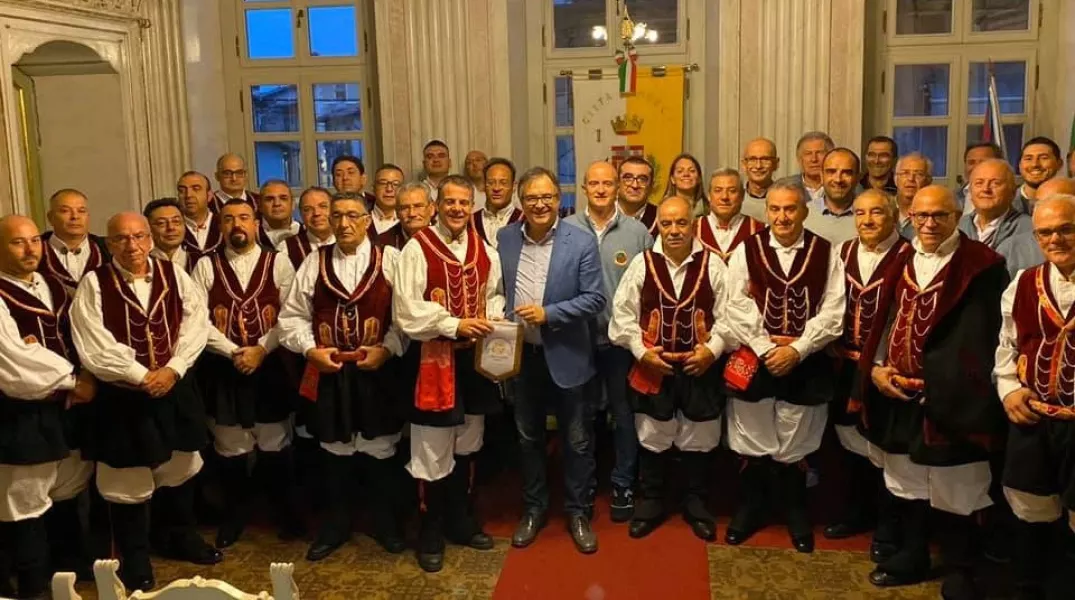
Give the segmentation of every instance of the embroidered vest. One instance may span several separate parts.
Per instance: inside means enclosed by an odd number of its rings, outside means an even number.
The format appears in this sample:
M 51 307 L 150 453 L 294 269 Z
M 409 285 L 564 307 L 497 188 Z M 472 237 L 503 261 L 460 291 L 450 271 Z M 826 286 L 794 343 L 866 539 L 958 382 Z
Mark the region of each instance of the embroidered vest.
M 497 242 L 490 239 L 485 230 L 483 216 L 487 210 L 483 207 L 481 210 L 473 214 L 471 220 L 474 229 L 483 241 L 493 246 Z M 506 226 L 523 220 L 524 213 L 518 208 L 514 208 L 503 226 Z
M 753 235 L 764 229 L 764 225 L 748 216 L 744 216 L 727 249 L 722 250 L 717 242 L 715 234 L 710 224 L 708 217 L 701 217 L 696 219 L 695 232 L 695 237 L 708 251 L 717 255 L 727 265 L 734 250 Z
M 640 324 L 645 344 L 649 347 L 659 346 L 669 353 L 691 353 L 697 344 L 708 342 L 713 322 L 712 314 L 715 297 L 708 275 L 710 253 L 701 251 L 694 254 L 691 262 L 687 267 L 682 287 L 678 295 L 675 291 L 666 256 L 647 250 L 643 255 L 646 268 L 640 299 Z
M 142 307 L 137 296 L 118 269 L 111 262 L 95 270 L 100 285 L 103 320 L 105 326 L 113 335 L 117 341 L 134 349 L 137 361 L 149 370 L 161 368 L 172 358 L 175 345 L 178 339 L 182 318 L 182 303 L 173 264 L 152 257 L 153 275 L 149 299 L 146 308 Z
M 438 303 L 446 308 L 452 316 L 459 318 L 485 318 L 486 313 L 485 298 L 491 262 L 481 239 L 474 235 L 468 235 L 465 259 L 461 264 L 433 228 L 424 228 L 414 235 L 422 250 L 427 264 L 426 288 L 423 296 L 425 300 Z
M 72 343 L 69 313 L 72 297 L 58 278 L 44 275 L 44 280 L 51 294 L 53 309 L 49 308 L 35 296 L 16 284 L 5 279 L 0 279 L 0 299 L 6 304 L 24 342 L 29 344 L 36 343 L 78 365 L 78 356 Z
M 81 278 L 76 279 L 63 265 L 54 247 L 47 241 L 54 233 L 48 232 L 42 236 L 43 254 L 39 264 L 38 271 L 58 279 L 63 285 L 72 290 L 76 289 Z M 89 256 L 83 270 L 82 275 L 98 268 L 105 262 L 104 254 L 101 250 L 99 239 L 91 234 L 88 238 L 88 246 Z
M 924 288 L 918 285 L 914 276 L 914 264 L 912 260 L 907 262 L 895 290 L 896 314 L 889 335 L 887 351 L 887 363 L 897 368 L 903 376 L 917 378 L 923 377 L 924 346 L 936 321 L 941 291 L 948 273 L 950 263 L 940 270 L 931 282 Z
M 407 238 L 403 230 L 401 222 L 396 224 L 378 235 L 372 225 L 370 226 L 371 240 L 374 245 L 380 248 L 388 246 L 401 250 L 407 241 Z
M 391 321 L 392 290 L 383 272 L 383 251 L 376 246 L 372 247 L 368 267 L 353 291 L 348 291 L 341 283 L 334 270 L 332 257 L 335 249 L 335 243 L 318 249 L 319 274 L 313 292 L 313 328 L 318 345 L 322 347 L 334 347 L 341 351 L 355 351 L 361 346 L 375 346 L 381 344 Z
M 833 347 L 837 354 L 855 361 L 859 359 L 862 348 L 874 328 L 880 324 L 883 328 L 885 315 L 880 315 L 880 303 L 885 294 L 886 287 L 894 285 L 900 274 L 898 268 L 906 254 L 912 251 L 910 243 L 899 237 L 896 242 L 879 262 L 868 280 L 863 280 L 859 268 L 858 259 L 859 239 L 845 241 L 841 248 L 841 253 L 845 266 L 845 310 L 843 335 Z
M 306 232 L 305 227 L 301 227 L 299 233 L 285 239 L 289 259 L 293 267 L 297 271 L 306 258 L 313 250 L 312 245 Z
M 276 252 L 263 250 L 253 270 L 247 286 L 243 288 L 234 270 L 222 249 L 204 258 L 211 261 L 214 274 L 214 282 L 208 293 L 208 303 L 210 318 L 213 325 L 230 340 L 241 347 L 255 345 L 261 337 L 270 331 L 277 321 L 281 304 L 279 289 L 274 280 L 273 264 L 278 257 Z
M 1012 314 L 1016 329 L 1016 346 L 1019 354 L 1017 368 L 1019 380 L 1036 394 L 1045 405 L 1070 411 L 1075 407 L 1075 336 L 1070 335 L 1075 328 L 1075 305 L 1066 314 L 1061 312 L 1049 282 L 1049 269 L 1056 268 L 1048 263 L 1024 271 L 1017 285 Z
M 807 321 L 817 314 L 824 293 L 828 274 L 831 246 L 828 241 L 808 231 L 803 232 L 803 247 L 797 251 L 788 274 L 784 273 L 775 250 L 770 245 L 771 230 L 765 229 L 748 240 L 745 247 L 750 283 L 750 293 L 763 317 L 764 326 L 769 335 L 777 336 L 798 337 L 802 335 Z

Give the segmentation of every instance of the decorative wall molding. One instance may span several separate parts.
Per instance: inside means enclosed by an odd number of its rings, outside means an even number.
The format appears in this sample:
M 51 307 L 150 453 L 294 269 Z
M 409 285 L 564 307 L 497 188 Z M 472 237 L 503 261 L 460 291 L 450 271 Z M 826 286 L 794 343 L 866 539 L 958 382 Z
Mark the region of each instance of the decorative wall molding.
M 146 0 L 22 0 L 21 4 L 29 8 L 41 8 L 55 11 L 80 13 L 101 16 L 137 19 L 143 16 L 142 11 Z

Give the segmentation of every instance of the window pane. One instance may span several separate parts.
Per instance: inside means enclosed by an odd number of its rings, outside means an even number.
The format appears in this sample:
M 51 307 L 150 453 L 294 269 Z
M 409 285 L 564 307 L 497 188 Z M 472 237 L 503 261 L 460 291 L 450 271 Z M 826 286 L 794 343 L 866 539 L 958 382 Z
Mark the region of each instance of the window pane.
M 675 44 L 678 40 L 678 0 L 631 0 L 630 5 L 630 15 L 635 24 L 635 30 L 632 38 L 637 46 L 642 47 L 654 44 Z
M 246 10 L 247 54 L 250 59 L 281 59 L 294 58 L 295 54 L 292 30 L 292 11 L 286 7 L 276 9 L 256 9 Z
M 1018 165 L 1021 149 L 1023 142 L 1023 124 L 1004 124 L 1003 128 L 1005 140 L 1005 151 L 1008 161 L 1012 165 L 1014 170 L 1018 173 Z M 982 141 L 983 125 L 967 125 L 967 143 L 968 145 Z
M 609 35 L 618 35 L 618 32 L 608 32 L 606 25 L 606 0 L 553 0 L 554 48 L 607 47 Z
M 952 32 L 952 0 L 898 0 L 896 11 L 896 35 L 944 34 Z
M 263 184 L 270 179 L 280 179 L 287 182 L 289 186 L 295 188 L 302 187 L 301 159 L 300 142 L 296 141 L 275 141 L 267 142 L 255 142 L 255 153 L 259 186 Z
M 318 170 L 318 185 L 325 187 L 332 187 L 332 180 L 331 165 L 338 156 L 347 155 L 355 156 L 361 160 L 365 160 L 362 140 L 322 140 L 317 142 Z
M 895 81 L 893 86 L 894 116 L 944 116 L 948 114 L 949 76 L 949 64 L 926 64 L 924 65 L 895 65 Z
M 571 127 L 574 125 L 573 102 L 573 86 L 571 77 L 557 77 L 555 81 L 555 87 L 556 127 Z
M 576 162 L 573 134 L 561 135 L 556 137 L 557 175 L 561 184 L 566 185 L 576 183 Z
M 976 32 L 983 31 L 1024 31 L 1029 29 L 1030 13 L 1030 0 L 974 0 L 972 12 L 972 30 Z
M 359 131 L 363 129 L 359 83 L 327 83 L 312 85 L 314 110 L 316 127 L 316 131 L 321 132 L 344 131 Z
M 297 86 L 293 85 L 261 84 L 251 86 L 253 129 L 255 133 L 299 132 L 299 124 Z
M 1025 112 L 1026 70 L 1026 62 L 994 62 L 993 67 L 999 101 L 1000 110 L 1002 114 L 1021 114 Z M 988 99 L 988 63 L 970 63 L 969 72 L 968 115 L 985 115 Z
M 356 21 L 355 6 L 338 6 L 312 7 L 308 9 L 309 15 L 309 44 L 311 56 L 320 57 L 349 57 L 358 56 L 358 29 Z
M 946 126 L 930 126 L 926 127 L 894 127 L 893 136 L 903 154 L 915 151 L 920 152 L 930 158 L 933 164 L 933 175 L 937 178 L 947 177 L 947 146 L 948 132 Z

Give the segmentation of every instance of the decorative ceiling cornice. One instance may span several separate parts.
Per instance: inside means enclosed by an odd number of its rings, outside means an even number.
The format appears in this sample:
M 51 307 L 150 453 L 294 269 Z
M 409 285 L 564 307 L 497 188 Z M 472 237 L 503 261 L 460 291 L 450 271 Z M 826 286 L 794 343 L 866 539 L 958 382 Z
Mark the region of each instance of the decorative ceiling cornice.
M 37 5 L 54 10 L 58 9 L 62 11 L 105 16 L 136 19 L 144 16 L 142 7 L 146 0 L 23 0 L 20 4 L 26 3 L 32 6 Z

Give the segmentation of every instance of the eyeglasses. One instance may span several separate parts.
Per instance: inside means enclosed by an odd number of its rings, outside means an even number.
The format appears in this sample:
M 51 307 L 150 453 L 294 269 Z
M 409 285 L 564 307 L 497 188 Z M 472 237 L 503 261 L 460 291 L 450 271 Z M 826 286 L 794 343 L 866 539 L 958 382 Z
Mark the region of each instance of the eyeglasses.
M 375 186 L 383 187 L 390 190 L 397 189 L 402 186 L 402 181 L 396 181 L 379 179 L 375 181 Z
M 910 216 L 916 224 L 923 225 L 932 219 L 935 223 L 940 224 L 945 223 L 950 218 L 953 213 L 946 211 L 939 211 L 937 212 L 913 212 L 909 213 Z
M 226 170 L 220 171 L 221 176 L 225 178 L 242 177 L 246 175 L 246 169 L 240 169 L 238 170 Z
M 523 196 L 522 201 L 524 205 L 531 206 L 536 206 L 539 202 L 544 205 L 551 206 L 559 197 L 555 194 L 548 194 L 544 195 L 529 195 Z
M 624 174 L 620 178 L 623 183 L 629 185 L 636 184 L 642 186 L 648 185 L 651 181 L 651 177 L 648 175 L 643 175 Z
M 338 220 L 345 219 L 349 221 L 357 221 L 370 216 L 369 213 L 362 213 L 355 211 L 350 212 L 335 212 L 331 215 L 334 220 Z
M 116 245 L 128 245 L 134 243 L 140 244 L 146 241 L 150 236 L 149 234 L 140 232 L 132 235 L 114 235 L 109 237 L 109 240 Z
M 1040 241 L 1043 242 L 1051 240 L 1055 234 L 1064 239 L 1068 239 L 1075 238 L 1075 224 L 1067 224 L 1052 228 L 1033 229 L 1034 236 Z

